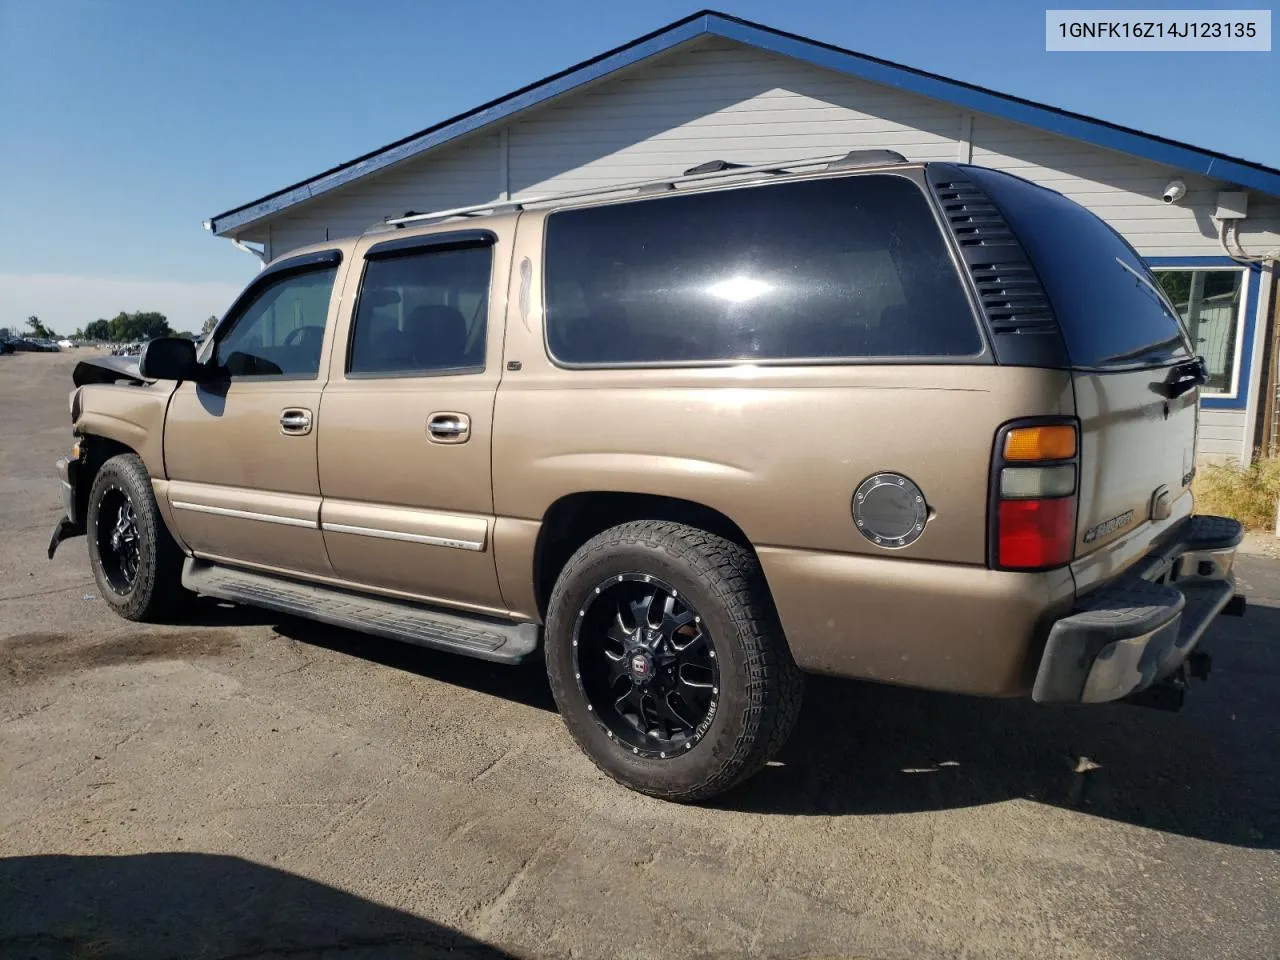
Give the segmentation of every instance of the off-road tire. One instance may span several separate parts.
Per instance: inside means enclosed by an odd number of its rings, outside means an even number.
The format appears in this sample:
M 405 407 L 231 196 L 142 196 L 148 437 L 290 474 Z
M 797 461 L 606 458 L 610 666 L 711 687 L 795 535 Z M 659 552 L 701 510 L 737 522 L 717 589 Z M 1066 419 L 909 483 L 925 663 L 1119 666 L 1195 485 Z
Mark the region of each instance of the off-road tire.
M 626 523 L 603 532 L 581 546 L 562 569 L 550 597 L 545 635 L 546 661 L 551 688 L 563 719 L 576 742 L 603 772 L 627 787 L 655 797 L 680 802 L 703 801 L 732 788 L 757 772 L 782 749 L 795 727 L 802 700 L 803 676 L 790 654 L 757 559 L 749 549 L 703 530 L 670 521 L 645 520 Z M 596 586 L 609 577 L 633 573 L 648 574 L 676 587 L 692 603 L 710 629 L 719 664 L 719 703 L 709 728 L 691 750 L 663 759 L 638 755 L 611 737 L 588 707 L 588 698 L 575 677 L 573 644 L 577 618 Z
M 180 611 L 194 596 L 180 585 L 183 553 L 169 532 L 159 512 L 147 471 L 141 459 L 134 453 L 116 455 L 102 465 L 93 482 L 88 499 L 86 529 L 90 561 L 101 598 L 120 616 L 129 620 L 147 622 L 161 621 Z M 133 507 L 139 543 L 139 559 L 136 577 L 127 593 L 120 593 L 108 581 L 100 549 L 99 520 L 104 498 L 113 490 L 125 494 Z

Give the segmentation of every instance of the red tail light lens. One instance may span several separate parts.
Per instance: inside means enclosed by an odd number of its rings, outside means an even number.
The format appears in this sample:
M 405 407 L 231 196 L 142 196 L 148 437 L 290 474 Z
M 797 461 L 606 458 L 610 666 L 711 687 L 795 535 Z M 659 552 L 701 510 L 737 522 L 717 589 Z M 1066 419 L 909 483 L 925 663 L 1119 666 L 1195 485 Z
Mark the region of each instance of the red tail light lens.
M 1076 506 L 1076 497 L 1070 496 L 1050 499 L 1000 501 L 998 505 L 998 522 L 997 565 L 1005 569 L 1034 569 L 1062 565 L 1070 561 L 1073 553 Z
M 1070 563 L 1074 555 L 1080 460 L 1079 426 L 1076 421 L 1063 417 L 1028 418 L 1003 425 L 996 435 L 991 477 L 988 547 L 988 564 L 996 569 L 1030 571 L 1060 567 Z

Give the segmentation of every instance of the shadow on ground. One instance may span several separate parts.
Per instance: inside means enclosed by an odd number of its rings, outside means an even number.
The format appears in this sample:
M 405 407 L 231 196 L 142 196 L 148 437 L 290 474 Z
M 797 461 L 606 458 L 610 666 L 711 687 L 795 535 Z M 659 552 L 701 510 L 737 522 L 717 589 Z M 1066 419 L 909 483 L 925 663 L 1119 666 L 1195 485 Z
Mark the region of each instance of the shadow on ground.
M 1280 735 L 1280 648 L 1265 639 L 1280 637 L 1280 609 L 1254 606 L 1243 620 L 1218 621 L 1203 644 L 1214 655 L 1214 673 L 1206 684 L 1194 684 L 1184 709 L 1177 714 L 1118 704 L 1091 706 L 1039 705 L 1027 700 L 990 700 L 810 677 L 800 726 L 780 761 L 718 802 L 727 809 L 798 815 L 878 814 L 949 809 L 1023 798 L 1153 829 L 1245 847 L 1280 849 L 1280 756 L 1273 747 Z
M 289 873 L 234 857 L 179 852 L 118 857 L 37 856 L 0 859 L 0 955 L 35 960 L 146 960 L 152 958 L 197 957 L 261 960 L 285 957 L 313 960 L 396 957 L 498 960 L 511 955 L 436 923 Z
M 429 677 L 433 680 L 477 691 L 553 713 L 556 709 L 546 677 L 540 650 L 523 664 L 515 667 L 418 647 L 265 610 L 201 598 L 175 626 L 215 627 L 268 625 L 279 635 L 293 641 L 364 659 L 391 668 Z
M 1280 735 L 1280 646 L 1265 639 L 1280 637 L 1280 607 L 1253 605 L 1243 619 L 1219 619 L 1203 643 L 1214 655 L 1214 673 L 1207 684 L 1195 683 L 1184 711 L 1174 714 L 1123 705 L 1058 706 L 954 696 L 810 676 L 799 729 L 778 761 L 736 790 L 711 802 L 717 808 L 769 814 L 834 816 L 943 810 L 1026 799 L 1153 829 L 1245 847 L 1280 849 L 1280 756 L 1273 747 Z M 230 615 L 258 617 L 285 637 L 542 709 L 555 710 L 540 661 L 513 668 L 390 642 L 295 619 L 237 609 Z
M 426 676 L 436 681 L 473 690 L 538 709 L 553 712 L 557 710 L 547 679 L 540 651 L 518 666 L 492 663 L 465 656 L 417 647 L 410 644 L 386 640 L 331 626 L 300 620 L 279 618 L 274 627 L 276 633 L 295 641 L 362 658 L 385 666 Z

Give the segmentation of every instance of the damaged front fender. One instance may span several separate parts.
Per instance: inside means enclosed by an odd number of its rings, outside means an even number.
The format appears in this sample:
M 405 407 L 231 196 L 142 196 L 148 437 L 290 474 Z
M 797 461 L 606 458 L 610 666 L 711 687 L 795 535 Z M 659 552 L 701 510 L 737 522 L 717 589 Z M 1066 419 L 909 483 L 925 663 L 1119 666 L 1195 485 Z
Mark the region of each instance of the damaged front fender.
M 64 515 L 53 532 L 48 549 L 49 560 L 53 558 L 59 544 L 67 538 L 84 535 L 86 531 L 84 516 L 79 516 L 77 491 L 81 462 L 67 458 L 60 458 L 56 465 L 62 493 L 64 508 Z

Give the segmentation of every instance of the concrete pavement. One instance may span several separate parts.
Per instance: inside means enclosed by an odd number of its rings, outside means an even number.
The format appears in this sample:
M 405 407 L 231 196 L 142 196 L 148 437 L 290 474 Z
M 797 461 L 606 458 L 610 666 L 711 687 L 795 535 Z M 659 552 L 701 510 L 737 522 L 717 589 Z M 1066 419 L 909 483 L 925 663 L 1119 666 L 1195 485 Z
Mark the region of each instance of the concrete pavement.
M 43 554 L 59 510 L 51 463 L 69 445 L 70 354 L 0 357 L 0 956 L 26 957 L 760 957 L 1258 958 L 1280 956 L 1280 650 L 1280 561 L 1245 556 L 1238 565 L 1251 612 L 1213 627 L 1214 675 L 1176 716 L 1124 707 L 1060 708 L 952 697 L 821 679 L 811 681 L 799 733 L 781 761 L 735 792 L 705 807 L 679 807 L 628 793 L 600 775 L 562 729 L 539 666 L 495 667 L 251 610 L 206 603 L 181 623 L 142 627 L 116 619 L 96 595 L 82 539 L 66 542 L 52 563 Z

